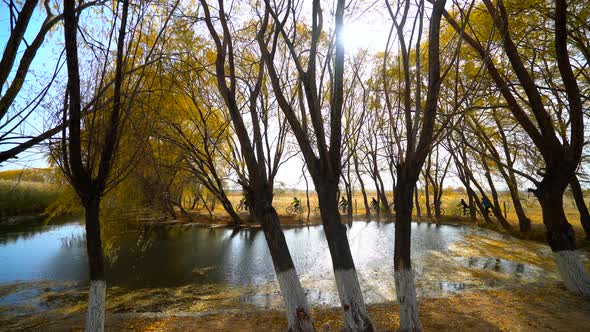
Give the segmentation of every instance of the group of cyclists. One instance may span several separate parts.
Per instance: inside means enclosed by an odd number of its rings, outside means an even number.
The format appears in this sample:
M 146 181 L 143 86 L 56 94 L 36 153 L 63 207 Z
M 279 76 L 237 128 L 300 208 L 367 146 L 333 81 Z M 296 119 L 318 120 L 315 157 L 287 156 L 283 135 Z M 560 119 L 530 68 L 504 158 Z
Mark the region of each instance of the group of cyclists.
M 289 211 L 298 212 L 303 212 L 303 208 L 301 207 L 301 203 L 299 199 L 296 197 L 294 197 L 290 207 Z M 345 196 L 342 196 L 338 204 L 339 210 L 343 213 L 347 212 L 349 207 L 349 202 L 346 198 Z M 378 206 L 378 204 L 377 200 L 373 197 L 371 203 L 371 207 L 373 210 L 377 210 Z M 316 208 L 315 211 L 319 213 L 319 208 Z
M 288 211 L 292 211 L 296 213 L 302 213 L 303 211 L 300 200 L 296 197 L 294 197 L 292 202 L 291 205 L 291 209 L 288 209 Z M 342 196 L 338 204 L 339 208 L 339 210 L 343 213 L 347 211 L 349 203 L 347 199 L 343 196 Z M 316 212 L 319 212 L 319 208 L 316 208 Z
M 292 202 L 287 210 L 290 213 L 303 213 L 303 207 L 301 206 L 301 202 L 298 197 L 294 197 Z M 484 209 L 484 212 L 486 216 L 490 213 L 491 207 L 491 203 L 487 197 L 483 196 L 481 200 L 481 203 Z M 349 203 L 346 197 L 342 196 L 338 204 L 339 210 L 345 213 L 348 209 Z M 459 204 L 456 205 L 462 209 L 462 215 L 465 216 L 468 214 L 469 206 L 462 197 Z M 247 202 L 245 197 L 242 197 L 238 206 L 238 211 L 247 211 L 248 207 Z M 379 207 L 379 202 L 372 196 L 370 206 L 371 210 L 378 211 Z M 316 208 L 316 212 L 320 209 Z
M 489 215 L 491 208 L 491 203 L 487 197 L 483 196 L 482 195 L 481 203 L 484 209 L 485 216 Z M 468 214 L 469 205 L 467 204 L 463 198 L 462 198 L 460 202 L 457 206 L 462 208 L 462 215 L 465 216 Z
M 301 202 L 297 197 L 293 197 L 293 200 L 288 209 L 288 212 L 297 213 L 303 213 L 303 207 L 301 206 Z M 343 213 L 347 212 L 349 207 L 349 202 L 344 195 L 342 196 L 338 204 L 339 210 Z M 374 212 L 378 210 L 379 204 L 377 200 L 372 196 L 371 203 L 371 208 Z M 319 212 L 319 208 L 315 208 L 315 212 Z

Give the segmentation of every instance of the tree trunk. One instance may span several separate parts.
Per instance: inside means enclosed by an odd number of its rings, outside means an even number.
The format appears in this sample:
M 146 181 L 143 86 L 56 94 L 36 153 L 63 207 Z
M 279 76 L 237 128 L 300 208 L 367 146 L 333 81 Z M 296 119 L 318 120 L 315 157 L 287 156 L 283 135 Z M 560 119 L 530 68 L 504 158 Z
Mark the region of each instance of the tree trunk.
M 189 219 L 188 220 L 192 222 L 192 218 L 188 212 L 184 209 L 183 205 L 182 198 L 179 198 L 178 202 L 172 201 L 170 202 L 174 205 L 178 206 L 179 209 L 181 213 L 181 215 L 185 216 Z
M 323 181 L 323 182 L 316 181 L 321 217 L 332 260 L 333 267 L 338 291 L 342 308 L 344 311 L 344 326 L 347 331 L 376 331 L 373 323 L 369 316 L 363 297 L 351 253 L 346 231 L 346 226 L 342 224 L 338 211 L 337 192 L 337 181 Z
M 415 203 L 416 213 L 417 217 L 421 217 L 421 209 L 419 199 L 419 194 L 417 186 L 416 185 L 414 189 Z
M 547 237 L 549 245 L 554 254 L 556 261 L 559 273 L 567 289 L 574 293 L 586 296 L 590 296 L 590 278 L 585 270 L 583 263 L 576 249 L 574 232 L 572 227 L 568 222 L 563 207 L 563 194 L 568 182 L 567 179 L 561 181 L 546 175 L 535 192 L 542 209 L 543 221 L 547 230 Z
M 439 206 L 439 210 L 441 209 L 442 205 L 442 198 L 444 191 L 443 185 L 442 184 L 442 180 L 441 182 L 438 186 L 437 196 L 436 201 L 438 202 Z
M 488 199 L 491 202 L 487 196 L 483 188 L 476 180 L 472 173 L 469 169 L 465 169 L 465 175 L 470 178 L 471 181 L 478 190 L 483 199 L 484 198 Z M 488 223 L 492 223 L 492 221 L 488 213 L 487 215 L 486 210 L 483 205 L 474 193 L 476 203 L 483 217 L 487 224 Z M 492 206 L 492 212 L 495 216 L 498 212 L 501 216 L 501 211 L 496 211 L 496 209 Z
M 347 176 L 342 176 L 344 182 L 346 198 L 348 203 L 346 207 L 346 214 L 350 221 L 351 220 L 352 220 L 353 211 L 352 200 L 352 187 L 350 179 L 350 168 L 348 168 L 348 172 Z
M 175 219 L 177 218 L 176 212 L 174 208 L 174 206 L 171 200 L 167 197 L 165 197 L 163 201 L 164 201 L 163 203 L 165 207 L 166 212 L 170 218 Z
M 88 301 L 86 328 L 86 332 L 104 332 L 106 284 L 104 273 L 104 260 L 101 239 L 99 213 L 100 209 L 100 197 L 90 199 L 85 203 L 86 237 L 88 258 L 90 275 L 90 285 Z
M 577 176 L 575 176 L 569 182 L 575 201 L 577 207 L 580 215 L 580 221 L 582 225 L 586 235 L 586 239 L 590 240 L 590 214 L 584 200 L 583 193 Z
M 391 217 L 392 214 L 386 194 L 385 187 L 384 187 L 382 179 L 378 171 L 377 173 L 377 177 L 381 190 L 380 189 L 381 196 L 382 206 L 385 213 L 386 217 Z
M 302 174 L 305 181 L 306 189 L 305 191 L 306 195 L 306 202 L 307 212 L 306 223 L 309 223 L 311 211 L 310 201 L 309 194 L 309 185 L 307 177 L 303 168 L 302 170 Z M 305 167 L 305 166 L 306 165 L 302 166 Z
M 413 190 L 413 185 L 405 176 L 398 174 L 395 196 L 395 212 L 396 216 L 394 254 L 394 275 L 397 299 L 399 305 L 400 327 L 399 331 L 420 331 L 421 327 L 418 316 L 418 310 L 416 298 L 416 291 L 410 256 L 411 240 L 411 218 Z
M 376 176 L 372 176 L 372 177 L 375 187 L 377 199 L 377 203 L 378 203 L 376 211 L 377 216 L 379 217 L 381 213 L 382 200 L 381 197 L 382 197 L 381 192 Z
M 243 222 L 241 218 L 239 216 L 235 211 L 232 204 L 231 203 L 225 194 L 221 195 L 219 195 L 218 199 L 219 199 L 225 211 L 229 214 L 233 224 L 237 226 L 241 225 Z
M 531 229 L 531 220 L 527 217 L 521 202 L 519 196 L 518 188 L 516 184 L 516 179 L 513 173 L 509 170 L 508 171 L 512 174 L 508 174 L 510 178 L 506 179 L 509 190 L 516 214 L 518 218 L 519 222 L 519 229 L 521 233 L 528 233 Z
M 473 191 L 472 188 L 468 187 L 466 189 L 467 191 L 469 203 L 469 206 L 470 220 L 475 221 L 476 219 L 476 206 L 473 195 Z M 468 183 L 467 186 L 469 186 Z
M 432 185 L 433 189 L 433 197 L 434 197 L 433 201 L 435 216 L 437 219 L 440 218 L 441 214 L 441 203 L 439 199 L 438 198 L 439 194 L 438 192 L 438 188 L 437 184 L 433 181 L 430 181 Z
M 256 199 L 251 209 L 257 220 L 260 220 L 271 255 L 274 267 L 287 314 L 288 324 L 288 331 L 292 332 L 297 331 L 315 331 L 310 310 L 284 236 L 276 211 L 268 200 L 264 199 Z
M 424 174 L 425 186 L 425 191 L 426 209 L 428 218 L 432 218 L 432 214 L 430 202 L 429 183 L 428 177 L 425 175 Z
M 364 207 L 365 207 L 365 214 L 368 219 L 370 216 L 370 205 L 369 205 L 367 196 L 365 188 L 364 182 L 361 177 L 360 173 L 358 169 L 358 161 L 355 156 L 354 160 L 355 166 L 355 171 L 360 184 Z
M 492 221 L 489 216 L 489 215 L 485 213 L 485 209 L 482 204 L 474 190 L 474 189 L 466 185 L 467 190 L 469 194 L 470 200 L 470 213 L 474 216 L 476 215 L 476 211 L 479 210 L 484 219 L 486 223 L 492 223 Z M 465 181 L 462 180 L 464 184 L 468 183 L 467 180 L 470 176 L 465 176 Z M 471 181 L 478 188 L 480 188 L 477 182 Z M 464 174 L 469 174 L 470 170 L 466 170 Z M 475 220 L 475 217 L 472 217 L 472 220 Z
M 519 222 L 519 229 L 521 233 L 528 233 L 531 229 L 531 220 L 527 217 L 520 201 L 518 187 L 515 174 L 513 168 L 514 162 L 510 152 L 510 148 L 508 144 L 508 140 L 506 136 L 501 122 L 495 110 L 493 112 L 493 117 L 500 135 L 505 158 L 509 167 L 504 168 L 499 162 L 498 165 L 500 171 L 504 177 L 509 189 L 513 203 Z M 499 154 L 493 150 L 492 151 L 498 160 L 500 159 Z
M 470 172 L 466 163 L 460 163 L 459 156 L 465 155 L 459 149 L 458 154 L 452 152 L 453 150 L 451 147 L 451 154 L 455 163 L 458 174 L 459 179 L 463 184 L 466 190 L 468 196 L 470 216 L 470 220 L 475 222 L 477 217 L 476 215 L 477 209 L 476 201 L 477 197 L 471 185 L 470 179 L 468 175 L 466 175 Z
M 484 167 L 485 172 L 485 176 L 488 182 L 492 196 L 492 212 L 504 229 L 511 230 L 513 225 L 510 225 L 502 213 L 502 211 L 499 203 L 498 196 L 497 192 L 493 183 L 493 179 L 492 178 L 485 160 L 482 160 L 482 164 Z M 483 196 L 483 191 L 482 194 Z

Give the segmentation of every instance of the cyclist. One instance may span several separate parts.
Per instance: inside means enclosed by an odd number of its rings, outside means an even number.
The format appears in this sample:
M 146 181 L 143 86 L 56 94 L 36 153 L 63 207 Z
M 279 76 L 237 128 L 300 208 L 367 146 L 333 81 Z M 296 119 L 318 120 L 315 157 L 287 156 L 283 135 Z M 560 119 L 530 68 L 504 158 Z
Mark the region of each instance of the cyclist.
M 373 196 L 371 201 L 370 205 L 371 203 L 371 208 L 375 210 L 376 212 L 378 209 L 378 203 L 377 201 Z
M 458 206 L 462 207 L 463 211 L 463 216 L 466 216 L 467 214 L 467 210 L 469 207 L 469 205 L 465 202 L 466 201 L 462 198 L 460 203 L 456 206 Z
M 489 215 L 491 207 L 491 204 L 487 197 L 483 197 L 482 195 L 482 199 L 481 202 L 485 210 L 485 214 L 488 215 Z
M 339 204 L 342 210 L 345 211 L 347 210 L 348 202 L 344 196 L 342 196 L 340 201 Z
M 244 210 L 247 211 L 248 211 L 248 206 L 247 201 L 245 196 L 242 196 L 241 200 L 240 198 L 240 205 L 243 206 Z
M 295 210 L 299 210 L 301 208 L 301 204 L 300 200 L 296 197 L 293 198 L 292 206 L 293 206 Z

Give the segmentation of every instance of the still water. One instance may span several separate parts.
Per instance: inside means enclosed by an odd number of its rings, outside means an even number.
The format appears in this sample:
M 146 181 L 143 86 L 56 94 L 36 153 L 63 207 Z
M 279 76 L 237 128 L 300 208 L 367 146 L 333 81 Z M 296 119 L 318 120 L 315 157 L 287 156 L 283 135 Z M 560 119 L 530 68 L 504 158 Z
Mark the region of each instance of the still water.
M 155 227 L 142 231 L 129 231 L 108 242 L 106 275 L 109 286 L 120 286 L 130 290 L 139 289 L 215 284 L 242 287 L 259 287 L 256 291 L 243 295 L 240 301 L 273 308 L 278 296 L 272 263 L 263 232 L 258 229 L 246 229 L 238 230 L 177 225 Z M 532 282 L 553 274 L 554 266 L 545 262 L 551 262 L 549 250 L 544 246 L 473 227 L 450 226 L 427 223 L 412 223 L 412 254 L 419 296 L 431 296 L 470 289 L 496 287 L 517 282 Z M 88 278 L 88 272 L 83 225 L 77 222 L 51 226 L 21 226 L 0 230 L 0 286 L 23 281 L 77 281 L 84 285 Z M 368 302 L 381 302 L 395 299 L 393 273 L 393 251 L 395 223 L 355 221 L 348 224 L 348 238 L 363 291 Z M 326 240 L 321 226 L 285 228 L 285 236 L 302 283 L 312 304 L 337 305 L 338 299 L 333 280 L 332 265 Z
M 258 229 L 245 229 L 237 231 L 225 228 L 216 228 L 172 226 L 153 228 L 147 231 L 131 231 L 118 237 L 115 251 L 107 258 L 107 280 L 112 284 L 135 288 L 176 286 L 191 283 L 215 283 L 220 282 L 235 285 L 263 283 L 274 279 L 273 268 L 263 232 Z M 20 229 L 0 233 L 0 283 L 34 280 L 53 280 L 88 281 L 87 259 L 84 240 L 85 232 L 83 225 L 76 223 L 53 226 L 24 226 Z M 393 253 L 393 242 L 394 224 L 355 222 L 349 225 L 348 235 L 351 248 L 358 269 L 382 267 L 391 264 Z M 285 236 L 295 262 L 297 270 L 312 274 L 322 274 L 331 272 L 331 261 L 324 233 L 321 226 L 285 229 Z M 413 255 L 419 255 L 427 250 L 444 250 L 452 242 L 460 238 L 465 231 L 461 228 L 449 226 L 436 226 L 429 224 L 413 225 Z

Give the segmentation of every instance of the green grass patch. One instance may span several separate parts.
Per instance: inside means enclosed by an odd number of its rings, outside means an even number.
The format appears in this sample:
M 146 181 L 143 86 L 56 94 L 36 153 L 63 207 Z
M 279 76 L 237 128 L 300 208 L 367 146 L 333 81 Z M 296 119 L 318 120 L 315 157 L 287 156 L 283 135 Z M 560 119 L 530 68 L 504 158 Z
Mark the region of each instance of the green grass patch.
M 4 180 L 0 179 L 0 218 L 4 218 L 14 216 L 36 214 L 42 213 L 48 206 L 58 199 L 60 192 L 56 186 L 48 183 L 30 181 Z

